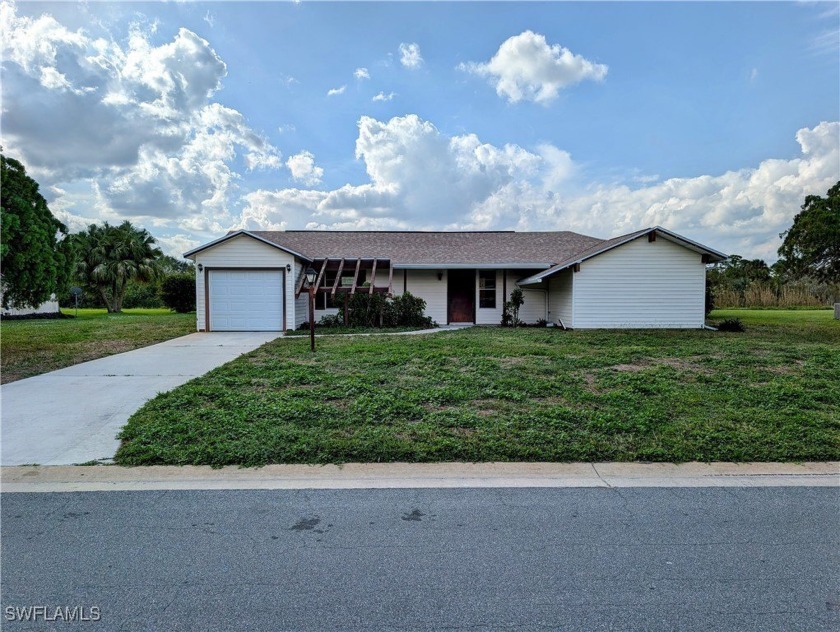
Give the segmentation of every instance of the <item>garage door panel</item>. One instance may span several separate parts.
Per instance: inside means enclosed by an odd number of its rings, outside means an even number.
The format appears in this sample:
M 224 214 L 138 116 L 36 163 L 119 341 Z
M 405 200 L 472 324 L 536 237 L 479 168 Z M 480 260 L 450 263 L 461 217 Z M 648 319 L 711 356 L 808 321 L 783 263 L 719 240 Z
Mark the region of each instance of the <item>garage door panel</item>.
M 284 305 L 283 304 L 283 273 L 278 270 L 241 271 L 211 270 L 209 274 L 209 295 L 210 331 L 282 331 Z

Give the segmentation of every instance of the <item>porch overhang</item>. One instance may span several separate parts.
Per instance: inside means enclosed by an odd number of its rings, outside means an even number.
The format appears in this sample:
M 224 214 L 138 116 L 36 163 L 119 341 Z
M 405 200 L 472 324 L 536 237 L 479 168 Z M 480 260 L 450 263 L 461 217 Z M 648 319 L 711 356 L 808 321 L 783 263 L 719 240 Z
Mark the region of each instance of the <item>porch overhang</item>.
M 435 270 L 458 269 L 497 270 L 504 270 L 502 269 L 514 270 L 518 269 L 523 270 L 547 269 L 551 267 L 551 263 L 540 262 L 528 263 L 506 263 L 501 262 L 497 263 L 438 263 L 406 264 L 394 263 L 394 269 L 401 270 Z

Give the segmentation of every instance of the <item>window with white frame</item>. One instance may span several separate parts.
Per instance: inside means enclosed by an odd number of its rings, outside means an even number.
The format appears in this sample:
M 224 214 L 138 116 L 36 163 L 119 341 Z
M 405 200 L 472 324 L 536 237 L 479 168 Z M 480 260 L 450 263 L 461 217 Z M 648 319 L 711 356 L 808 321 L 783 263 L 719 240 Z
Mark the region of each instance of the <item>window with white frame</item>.
M 479 308 L 487 308 L 494 309 L 496 306 L 496 278 L 497 274 L 495 270 L 479 270 Z

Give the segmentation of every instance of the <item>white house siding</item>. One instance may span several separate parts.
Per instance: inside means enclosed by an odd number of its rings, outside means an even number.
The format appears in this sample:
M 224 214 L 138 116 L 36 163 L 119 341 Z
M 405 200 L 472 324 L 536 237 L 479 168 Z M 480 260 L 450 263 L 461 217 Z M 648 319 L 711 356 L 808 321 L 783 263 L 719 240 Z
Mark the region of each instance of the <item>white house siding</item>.
M 331 315 L 335 315 L 339 313 L 339 308 L 329 308 L 325 309 L 315 309 L 315 322 L 318 323 L 323 316 Z M 340 299 L 343 300 L 343 295 Z
M 526 323 L 533 324 L 542 319 L 546 319 L 547 315 L 547 307 L 546 292 L 543 290 L 536 290 L 523 288 L 523 294 L 524 302 L 519 312 L 519 318 Z
M 205 268 L 284 268 L 290 263 L 295 271 L 295 259 L 293 255 L 263 243 L 251 237 L 240 235 L 195 254 L 196 267 L 200 264 Z M 198 330 L 205 330 L 205 272 L 196 273 L 196 313 Z M 297 277 L 294 273 L 285 273 L 286 280 L 285 297 L 286 321 L 288 328 L 295 320 L 294 284 Z
M 574 277 L 574 328 L 701 328 L 704 323 L 705 266 L 702 262 L 700 254 L 669 241 L 659 236 L 653 243 L 642 237 L 583 262 Z
M 498 325 L 501 321 L 504 303 L 506 299 L 503 292 L 503 278 L 504 272 L 501 270 L 496 270 L 496 304 L 495 308 L 480 308 L 479 298 L 480 290 L 478 280 L 478 271 L 476 274 L 476 292 L 475 296 L 476 312 L 476 324 L 489 325 Z
M 546 312 L 547 308 L 545 291 L 522 288 L 523 294 L 523 298 L 524 302 L 519 311 L 519 319 L 526 323 L 532 324 L 541 319 L 546 319 Z M 509 300 L 510 294 L 515 287 L 518 280 L 528 276 L 537 271 L 517 270 L 507 270 L 507 277 L 506 290 L 507 296 L 504 297 L 504 301 Z M 501 318 L 501 312 L 499 315 L 499 322 Z
M 415 296 L 422 298 L 426 301 L 425 315 L 431 318 L 439 324 L 447 324 L 447 288 L 448 280 L 446 270 L 440 269 L 443 273 L 442 280 L 438 280 L 438 270 L 418 270 L 408 269 L 405 281 L 407 291 Z M 395 293 L 401 294 L 403 290 L 403 270 L 395 269 L 393 284 Z
M 52 299 L 34 307 L 18 308 L 13 305 L 8 308 L 2 310 L 2 315 L 7 316 L 19 316 L 41 314 L 54 314 L 60 311 L 60 308 L 58 302 L 53 295 Z
M 548 287 L 549 291 L 548 303 L 549 313 L 547 319 L 549 323 L 559 324 L 560 320 L 565 327 L 572 327 L 573 311 L 573 273 L 569 268 L 549 279 Z
M 292 300 L 289 301 L 294 313 L 292 319 L 287 319 L 288 328 L 296 329 L 309 319 L 308 292 L 302 292 L 298 298 L 294 299 L 294 293 L 300 280 L 304 267 L 299 260 L 294 264 L 293 289 Z

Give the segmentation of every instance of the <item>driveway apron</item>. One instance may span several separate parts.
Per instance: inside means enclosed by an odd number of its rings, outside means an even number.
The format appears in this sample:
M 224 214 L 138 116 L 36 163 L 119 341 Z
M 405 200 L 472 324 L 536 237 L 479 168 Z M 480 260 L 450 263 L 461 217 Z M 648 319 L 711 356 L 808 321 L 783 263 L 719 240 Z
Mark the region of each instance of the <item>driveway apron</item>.
M 115 437 L 131 415 L 147 401 L 159 393 L 168 391 L 280 336 L 279 332 L 194 333 L 147 347 L 95 360 L 3 385 L 0 389 L 0 465 L 67 465 L 112 458 L 120 444 Z

